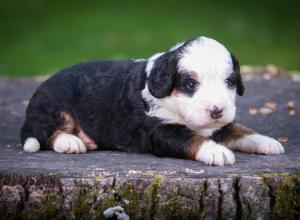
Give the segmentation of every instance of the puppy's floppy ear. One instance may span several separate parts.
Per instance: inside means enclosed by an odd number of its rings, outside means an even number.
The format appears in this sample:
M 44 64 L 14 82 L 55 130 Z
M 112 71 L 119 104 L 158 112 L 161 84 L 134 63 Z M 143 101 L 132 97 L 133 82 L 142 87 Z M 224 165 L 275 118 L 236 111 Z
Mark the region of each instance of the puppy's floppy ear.
M 240 97 L 241 96 L 244 94 L 244 86 L 242 80 L 242 78 L 240 72 L 240 66 L 238 61 L 235 56 L 231 53 L 230 52 L 233 66 L 233 71 L 238 75 L 237 88 L 237 93 Z
M 148 78 L 148 87 L 151 94 L 152 95 L 157 98 L 162 98 L 167 96 L 171 94 L 173 87 L 173 83 L 175 74 L 177 71 L 177 59 L 174 53 L 173 52 L 169 52 L 165 54 L 164 54 L 155 60 L 154 63 L 153 67 L 150 72 L 150 74 Z

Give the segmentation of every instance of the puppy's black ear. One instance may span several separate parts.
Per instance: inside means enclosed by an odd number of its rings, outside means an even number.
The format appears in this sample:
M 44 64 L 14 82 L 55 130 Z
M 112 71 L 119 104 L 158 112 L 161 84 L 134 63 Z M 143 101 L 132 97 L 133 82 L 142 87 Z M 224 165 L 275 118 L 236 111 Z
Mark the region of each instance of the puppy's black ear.
M 177 71 L 177 59 L 174 53 L 170 52 L 165 54 L 164 54 L 155 60 L 154 63 L 153 67 L 150 72 L 150 74 L 148 78 L 148 87 L 151 94 L 152 95 L 157 98 L 162 98 L 167 96 L 171 94 L 173 87 L 173 83 L 175 74 Z
M 241 96 L 244 94 L 244 86 L 242 80 L 242 78 L 240 72 L 240 66 L 238 61 L 235 56 L 231 53 L 231 57 L 233 66 L 233 71 L 238 75 L 237 88 L 237 93 L 240 97 Z

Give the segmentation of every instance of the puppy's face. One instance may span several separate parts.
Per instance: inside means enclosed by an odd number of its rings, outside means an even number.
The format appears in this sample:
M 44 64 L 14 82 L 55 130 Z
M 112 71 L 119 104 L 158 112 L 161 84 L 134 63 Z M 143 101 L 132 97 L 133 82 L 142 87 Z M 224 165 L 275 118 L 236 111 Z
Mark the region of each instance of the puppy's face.
M 218 128 L 233 121 L 235 117 L 236 108 L 235 103 L 235 99 L 236 93 L 243 95 L 243 86 L 240 75 L 238 62 L 230 52 L 222 45 L 214 40 L 203 37 L 183 43 L 173 48 L 168 52 L 159 56 L 148 63 L 147 69 L 149 74 L 148 85 L 150 93 L 156 101 L 156 104 L 172 113 L 182 123 L 194 130 L 206 128 Z M 165 116 L 160 115 L 161 119 Z M 171 117 L 166 115 L 166 118 Z

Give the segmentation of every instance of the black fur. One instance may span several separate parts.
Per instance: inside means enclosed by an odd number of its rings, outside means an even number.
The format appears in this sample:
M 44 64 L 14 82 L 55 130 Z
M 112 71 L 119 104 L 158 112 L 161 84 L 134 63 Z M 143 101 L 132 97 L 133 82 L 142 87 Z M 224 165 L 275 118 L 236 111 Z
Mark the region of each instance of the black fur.
M 175 78 L 174 76 L 174 81 L 173 85 L 174 89 L 175 89 L 188 96 L 192 96 L 196 91 L 198 86 L 199 86 L 199 82 L 195 81 L 196 80 L 191 79 L 190 75 L 189 75 L 185 73 L 179 73 L 181 74 L 176 74 Z M 192 82 L 195 86 L 191 88 L 191 87 L 187 84 Z
M 222 127 L 222 128 L 215 131 L 212 136 L 211 139 L 218 143 L 220 143 L 226 139 L 231 132 L 232 128 L 232 127 L 234 124 L 235 123 L 230 123 L 226 125 Z
M 236 74 L 237 80 L 237 93 L 240 97 L 241 96 L 244 94 L 244 86 L 242 80 L 242 78 L 240 72 L 240 66 L 238 61 L 235 56 L 231 53 L 231 58 L 232 60 L 234 73 Z
M 27 110 L 26 120 L 22 129 L 21 134 L 22 144 L 29 137 L 34 137 L 38 139 L 41 144 L 41 149 L 49 149 L 50 147 L 47 142 L 49 138 L 53 133 L 63 122 L 57 113 L 60 111 L 65 111 L 70 113 L 75 119 L 88 136 L 94 140 L 100 149 L 119 150 L 135 152 L 144 152 L 153 153 L 159 156 L 163 156 L 186 157 L 186 147 L 193 135 L 191 131 L 184 126 L 174 125 L 164 125 L 156 117 L 149 117 L 145 114 L 146 106 L 142 97 L 141 92 L 145 86 L 146 80 L 146 74 L 144 71 L 146 62 L 122 61 L 112 61 L 96 62 L 83 63 L 61 71 L 42 84 L 36 91 L 31 100 Z
M 165 97 L 169 95 L 173 89 L 173 84 L 174 78 L 176 74 L 177 69 L 178 57 L 174 52 L 171 52 L 164 54 L 156 60 L 155 64 L 151 71 L 148 81 L 148 87 L 150 92 L 153 96 L 157 98 L 161 98 Z

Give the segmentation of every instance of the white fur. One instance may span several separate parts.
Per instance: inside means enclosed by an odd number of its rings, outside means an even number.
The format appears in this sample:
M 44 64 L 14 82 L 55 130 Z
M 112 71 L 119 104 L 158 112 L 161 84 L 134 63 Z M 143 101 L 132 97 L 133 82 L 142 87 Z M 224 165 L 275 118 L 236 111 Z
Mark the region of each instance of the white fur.
M 179 61 L 179 65 L 178 67 L 184 70 L 197 72 L 200 78 L 206 77 L 202 74 L 216 75 L 219 77 L 225 75 L 223 74 L 228 74 L 228 70 L 230 73 L 232 69 L 232 62 L 231 57 L 229 52 L 223 45 L 216 41 L 212 39 L 205 37 L 200 37 L 195 40 L 188 45 L 190 46 L 185 47 L 183 52 Z
M 198 135 L 205 137 L 209 137 L 212 136 L 215 131 L 220 130 L 217 128 L 212 128 L 210 129 L 200 129 L 195 131 L 195 134 Z
M 225 147 L 212 141 L 206 141 L 200 146 L 198 151 L 196 155 L 196 160 L 204 163 L 210 165 L 225 166 L 223 165 L 227 164 L 231 165 L 235 163 L 235 157 L 232 151 Z
M 81 139 L 75 136 L 76 135 L 61 133 L 63 134 L 59 134 L 54 141 L 53 146 L 53 148 L 56 152 L 61 153 L 85 153 L 87 150 L 85 145 Z
M 145 113 L 151 117 L 157 117 L 161 119 L 163 123 L 171 123 L 186 124 L 185 119 L 179 115 L 181 114 L 178 114 L 179 110 L 179 107 L 173 104 L 172 98 L 167 97 L 162 99 L 159 99 L 151 95 L 147 84 L 146 84 L 145 88 L 142 92 L 142 96 L 147 103 L 149 103 L 150 107 L 149 111 Z
M 232 62 L 230 54 L 226 48 L 215 40 L 204 37 L 200 37 L 184 48 L 179 60 L 178 67 L 179 71 L 188 72 L 194 71 L 197 75 L 200 85 L 191 98 L 181 93 L 160 99 L 153 97 L 150 93 L 147 84 L 142 92 L 143 98 L 149 103 L 150 109 L 147 115 L 160 118 L 164 123 L 176 123 L 183 124 L 195 131 L 200 131 L 203 129 L 219 128 L 233 121 L 235 117 L 236 110 L 235 101 L 236 91 L 227 87 L 225 81 L 233 71 Z M 210 112 L 215 106 L 223 109 L 222 117 L 217 120 L 210 118 Z M 156 54 L 149 59 L 146 70 L 148 76 L 157 58 L 163 54 Z M 171 50 L 177 49 L 181 44 L 174 46 Z
M 245 152 L 251 153 L 266 154 L 282 154 L 284 153 L 284 149 L 282 145 L 276 140 L 272 138 L 263 135 L 257 134 L 251 134 L 253 135 L 248 135 L 244 137 L 232 142 L 228 144 L 229 149 Z
M 24 144 L 23 149 L 25 152 L 32 153 L 39 151 L 40 147 L 40 143 L 39 142 L 36 138 L 32 137 L 28 137 L 30 138 L 27 138 Z
M 146 66 L 146 70 L 147 76 L 149 76 L 154 64 L 156 59 L 160 57 L 160 56 L 164 54 L 164 52 L 160 52 L 162 53 L 157 53 L 152 56 L 149 58 Z

